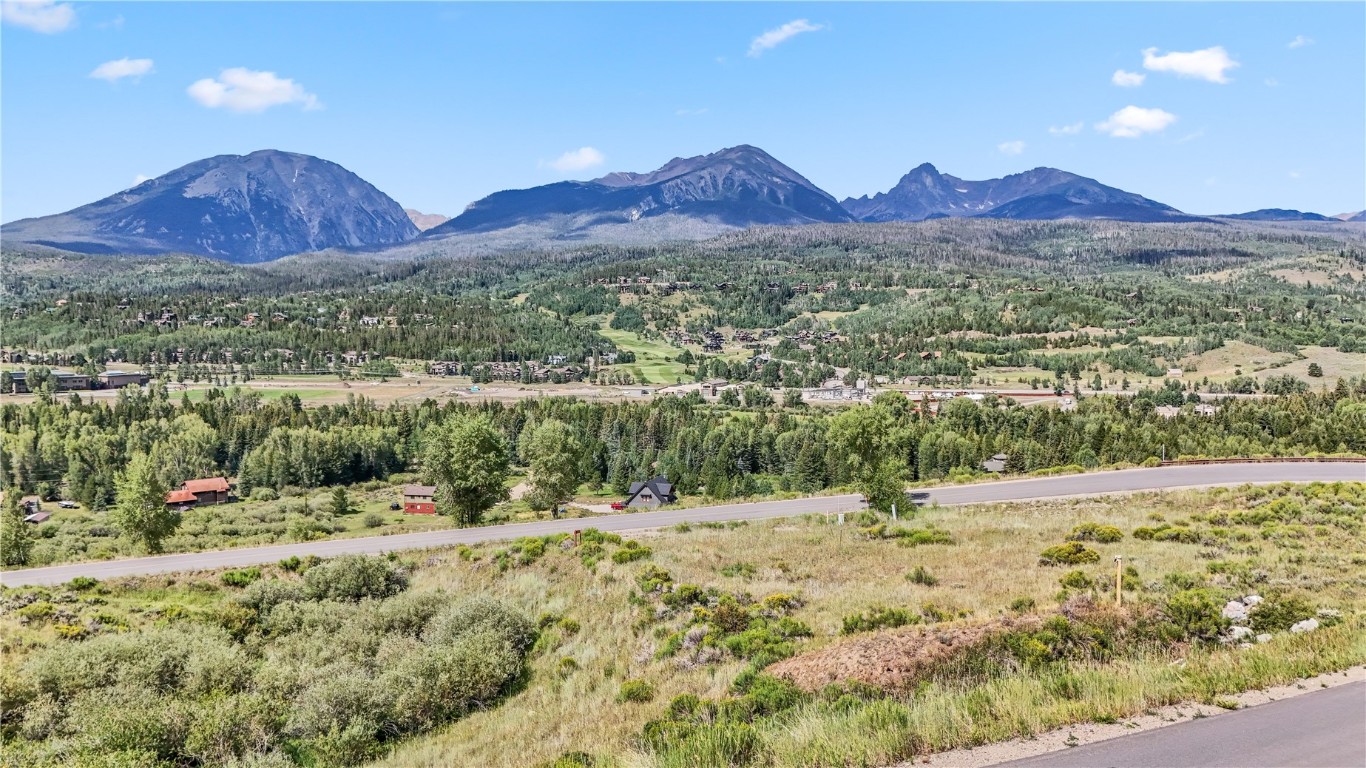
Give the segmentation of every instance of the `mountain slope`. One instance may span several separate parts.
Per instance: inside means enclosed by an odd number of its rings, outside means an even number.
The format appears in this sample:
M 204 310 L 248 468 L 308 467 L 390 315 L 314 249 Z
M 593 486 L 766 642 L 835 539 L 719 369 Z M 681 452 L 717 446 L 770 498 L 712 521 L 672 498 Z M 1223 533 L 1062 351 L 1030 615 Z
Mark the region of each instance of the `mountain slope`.
M 796 224 L 818 222 L 846 222 L 854 220 L 833 197 L 759 148 L 743 145 L 703 156 L 674 159 L 656 171 L 645 173 L 616 172 L 590 182 L 568 181 L 526 189 L 497 192 L 474 203 L 454 219 L 423 234 L 427 237 L 504 230 L 520 227 L 547 228 L 559 237 L 572 237 L 610 225 L 628 226 L 650 219 L 667 220 L 684 229 L 697 224 L 699 231 L 767 224 Z
M 417 228 L 422 231 L 438 226 L 449 220 L 449 217 L 439 214 L 433 214 L 423 213 L 415 209 L 405 208 L 404 212 Z
M 0 229 L 6 241 L 34 243 L 84 253 L 192 253 L 241 263 L 265 261 L 296 253 L 340 246 L 368 246 L 398 243 L 417 237 L 418 231 L 399 204 L 356 175 L 337 164 L 306 155 L 264 149 L 247 155 L 222 155 L 198 161 L 104 199 L 61 214 L 12 222 Z
M 1141 196 L 1101 184 L 1095 180 L 1052 168 L 1038 168 L 997 179 L 971 181 L 940 173 L 932 164 L 924 163 L 903 176 L 891 190 L 868 197 L 845 199 L 842 205 L 861 221 L 915 221 L 946 216 L 953 217 L 972 216 L 1019 219 L 1089 218 L 1134 221 L 1195 221 L 1201 218 L 1188 216 L 1173 208 Z
M 1295 210 L 1270 208 L 1236 214 L 1223 215 L 1218 218 L 1254 221 L 1331 221 L 1331 218 L 1320 214 Z

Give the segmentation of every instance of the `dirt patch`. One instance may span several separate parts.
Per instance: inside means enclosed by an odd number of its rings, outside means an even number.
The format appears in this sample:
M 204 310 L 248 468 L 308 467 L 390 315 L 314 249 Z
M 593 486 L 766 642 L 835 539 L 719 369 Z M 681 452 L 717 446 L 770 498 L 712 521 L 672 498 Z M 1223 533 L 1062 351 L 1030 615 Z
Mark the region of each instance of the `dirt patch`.
M 788 680 L 804 690 L 815 691 L 829 684 L 856 681 L 885 690 L 902 690 L 912 687 L 934 667 L 978 644 L 991 635 L 1019 629 L 1037 629 L 1042 623 L 1042 618 L 1033 614 L 1017 617 L 1005 617 L 983 623 L 945 626 L 919 626 L 880 631 L 839 641 L 825 648 L 782 661 L 768 668 L 768 673 Z

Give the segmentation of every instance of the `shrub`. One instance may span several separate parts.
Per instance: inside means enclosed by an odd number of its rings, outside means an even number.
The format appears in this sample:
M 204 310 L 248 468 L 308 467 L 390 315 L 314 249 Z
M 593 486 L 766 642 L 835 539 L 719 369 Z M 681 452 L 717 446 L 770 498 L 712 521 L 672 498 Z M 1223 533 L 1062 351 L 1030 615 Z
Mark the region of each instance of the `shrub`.
M 913 583 L 928 586 L 933 586 L 939 583 L 939 579 L 931 574 L 923 565 L 918 565 L 916 568 L 906 575 L 906 578 Z
M 262 574 L 260 568 L 256 567 L 225 571 L 220 577 L 223 583 L 233 587 L 244 588 L 260 579 Z
M 893 628 L 917 623 L 921 620 L 920 617 L 905 609 L 877 606 L 859 614 L 845 617 L 842 622 L 841 634 L 846 635 L 886 628 Z
M 623 682 L 616 700 L 620 703 L 645 703 L 650 701 L 654 698 L 655 692 L 653 686 L 647 681 L 631 679 Z
M 259 486 L 251 490 L 249 498 L 254 501 L 259 501 L 266 502 L 278 500 L 279 494 L 272 488 L 264 486 Z
M 1040 565 L 1074 565 L 1098 562 L 1100 558 L 1099 553 L 1084 546 L 1079 542 L 1070 542 L 1045 549 L 1040 555 Z
M 383 517 L 377 513 L 371 512 L 365 514 L 362 518 L 362 524 L 367 528 L 376 528 L 382 526 L 384 522 Z
M 84 591 L 92 589 L 99 584 L 99 580 L 89 577 L 79 576 L 70 580 L 67 584 L 68 588 L 74 591 Z
M 1317 610 L 1305 599 L 1297 595 L 1286 595 L 1282 594 L 1269 596 L 1249 611 L 1249 626 L 1257 633 L 1287 631 L 1294 624 L 1315 616 Z
M 531 647 L 536 637 L 536 629 L 531 619 L 504 602 L 489 597 L 472 597 L 464 600 L 434 618 L 426 633 L 428 641 L 439 643 L 452 643 L 468 633 L 490 632 L 505 640 L 518 654 Z
M 623 546 L 612 554 L 612 559 L 614 563 L 623 564 L 651 557 L 653 551 L 648 547 L 646 547 L 633 540 L 623 542 Z
M 1122 540 L 1124 535 L 1120 529 L 1112 525 L 1103 525 L 1093 522 L 1086 522 L 1073 528 L 1072 532 L 1068 535 L 1067 540 L 1072 541 L 1088 541 L 1100 543 L 1114 543 Z
M 756 573 L 756 567 L 749 563 L 742 562 L 729 565 L 722 568 L 720 572 L 723 576 L 730 577 L 753 578 Z
M 1067 573 L 1059 580 L 1061 585 L 1066 588 L 1082 590 L 1089 589 L 1094 586 L 1093 580 L 1084 572 L 1080 570 L 1075 570 Z
M 1197 640 L 1212 640 L 1218 637 L 1230 623 L 1222 616 L 1222 605 L 1208 589 L 1189 589 L 1175 593 L 1167 600 L 1164 612 L 1168 620 L 1179 632 L 1182 638 Z
M 309 569 L 304 575 L 304 589 L 309 598 L 315 600 L 328 599 L 348 601 L 358 601 L 365 598 L 381 599 L 398 593 L 407 588 L 407 577 L 385 559 L 361 555 L 344 555 Z
M 1017 613 L 1026 613 L 1032 611 L 1036 608 L 1036 601 L 1031 597 L 1021 597 L 1013 600 L 1009 606 L 1010 610 Z

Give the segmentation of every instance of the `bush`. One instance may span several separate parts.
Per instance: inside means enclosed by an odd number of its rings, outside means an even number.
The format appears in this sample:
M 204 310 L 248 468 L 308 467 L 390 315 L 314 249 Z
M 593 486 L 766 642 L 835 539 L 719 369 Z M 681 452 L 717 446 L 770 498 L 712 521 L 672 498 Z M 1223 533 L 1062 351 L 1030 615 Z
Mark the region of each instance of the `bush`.
M 917 565 L 915 569 L 906 575 L 906 578 L 913 583 L 928 586 L 933 586 L 939 583 L 939 579 L 931 574 L 925 567 Z
M 1082 590 L 1091 589 L 1094 585 L 1094 581 L 1084 572 L 1077 569 L 1066 574 L 1060 579 L 1060 583 L 1063 587 L 1073 589 Z
M 371 512 L 365 514 L 362 518 L 362 524 L 367 528 L 376 528 L 381 526 L 385 523 L 383 517 L 377 513 Z
M 1222 603 L 1218 601 L 1210 590 L 1202 589 L 1190 589 L 1175 593 L 1167 600 L 1164 612 L 1167 618 L 1184 639 L 1214 641 L 1228 626 L 1230 622 L 1222 616 Z
M 1286 631 L 1294 624 L 1316 615 L 1316 608 L 1304 598 L 1297 595 L 1273 595 L 1268 597 L 1249 611 L 1249 625 L 1256 633 Z
M 231 570 L 222 573 L 220 578 L 224 584 L 234 587 L 244 588 L 259 580 L 262 574 L 260 568 L 256 567 L 250 567 L 250 568 Z
M 464 600 L 434 618 L 426 633 L 427 640 L 436 643 L 452 643 L 468 633 L 491 632 L 504 640 L 515 650 L 520 653 L 531 647 L 535 640 L 537 631 L 531 619 L 504 602 L 489 597 L 473 597 Z
M 653 686 L 645 680 L 626 680 L 621 686 L 617 699 L 618 703 L 645 703 L 650 701 L 654 698 L 655 692 Z
M 1124 535 L 1120 529 L 1112 525 L 1102 525 L 1091 521 L 1075 526 L 1067 538 L 1068 541 L 1088 541 L 1100 543 L 1113 543 L 1121 541 Z
M 365 598 L 380 599 L 394 595 L 407 588 L 407 578 L 386 559 L 362 555 L 344 555 L 309 569 L 304 575 L 304 589 L 309 598 L 315 600 L 327 599 L 349 601 L 358 601 Z
M 893 608 L 878 606 L 856 615 L 845 617 L 842 622 L 841 634 L 845 635 L 874 630 L 899 627 L 920 622 L 920 617 L 905 609 Z
M 279 494 L 272 488 L 264 486 L 260 486 L 252 489 L 249 496 L 250 500 L 264 502 L 275 501 L 279 499 Z
M 614 563 L 623 564 L 651 557 L 653 551 L 648 547 L 646 547 L 633 540 L 628 540 L 621 545 L 623 546 L 612 554 L 612 559 Z
M 79 576 L 72 579 L 67 583 L 67 587 L 74 591 L 84 591 L 92 589 L 99 584 L 99 580 L 89 577 Z
M 1099 553 L 1084 546 L 1079 542 L 1070 542 L 1045 549 L 1040 555 L 1040 565 L 1075 565 L 1097 562 L 1101 559 Z

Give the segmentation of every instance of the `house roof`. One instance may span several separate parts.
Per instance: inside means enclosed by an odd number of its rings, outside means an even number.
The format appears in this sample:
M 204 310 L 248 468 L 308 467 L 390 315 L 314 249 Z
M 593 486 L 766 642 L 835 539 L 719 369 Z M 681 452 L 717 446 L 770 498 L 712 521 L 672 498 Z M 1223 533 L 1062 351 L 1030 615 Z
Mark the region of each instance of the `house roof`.
M 202 479 L 186 480 L 183 484 L 183 489 L 192 493 L 219 492 L 225 492 L 229 491 L 229 485 L 227 481 L 224 477 L 215 477 Z
M 39 512 L 29 515 L 24 518 L 24 522 L 29 523 L 41 523 L 47 520 L 51 517 L 51 512 Z
M 436 490 L 436 486 L 420 485 L 410 484 L 403 487 L 403 496 L 428 497 L 433 497 Z
M 633 482 L 628 493 L 628 502 L 646 489 L 650 490 L 662 500 L 670 499 L 674 496 L 673 486 L 664 475 L 659 475 L 649 480 Z
M 169 504 L 182 503 L 191 503 L 197 501 L 197 497 L 193 491 L 184 489 L 173 490 L 168 493 L 165 498 L 165 503 Z

